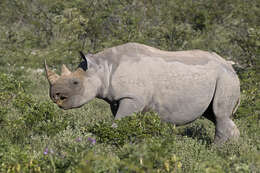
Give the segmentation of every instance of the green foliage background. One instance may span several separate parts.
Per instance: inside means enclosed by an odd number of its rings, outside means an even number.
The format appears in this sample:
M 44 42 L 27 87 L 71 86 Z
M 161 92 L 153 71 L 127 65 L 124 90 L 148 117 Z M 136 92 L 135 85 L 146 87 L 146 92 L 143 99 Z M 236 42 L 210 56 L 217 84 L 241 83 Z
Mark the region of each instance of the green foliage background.
M 260 84 L 260 0 L 254 0 L 156 0 L 9 0 L 0 0 L 0 23 L 0 172 L 177 172 L 258 172 L 260 168 L 260 96 L 259 92 Z M 137 115 L 121 120 L 117 129 L 111 128 L 113 118 L 108 106 L 103 101 L 95 100 L 80 109 L 65 111 L 59 109 L 48 99 L 48 84 L 42 71 L 44 58 L 55 69 L 59 69 L 63 62 L 73 69 L 79 64 L 78 51 L 83 50 L 90 53 L 95 53 L 110 47 L 128 42 L 139 42 L 165 50 L 179 50 L 198 49 L 214 51 L 226 59 L 236 62 L 234 66 L 241 80 L 241 104 L 234 118 L 241 132 L 241 139 L 236 143 L 228 143 L 219 148 L 212 145 L 214 130 L 214 125 L 204 119 L 200 119 L 189 125 L 181 127 L 177 127 L 161 122 L 156 114 Z

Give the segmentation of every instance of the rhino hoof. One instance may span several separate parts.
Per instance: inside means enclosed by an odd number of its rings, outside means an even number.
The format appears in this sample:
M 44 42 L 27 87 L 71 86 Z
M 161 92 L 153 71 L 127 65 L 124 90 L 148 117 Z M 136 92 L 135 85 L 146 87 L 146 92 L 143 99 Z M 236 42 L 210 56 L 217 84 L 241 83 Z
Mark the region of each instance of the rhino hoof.
M 220 131 L 217 131 L 214 141 L 214 144 L 218 145 L 222 145 L 223 144 L 227 141 L 238 141 L 240 134 L 239 130 L 238 129 L 232 121 L 233 125 L 233 127 L 227 128 L 226 131 L 221 133 Z

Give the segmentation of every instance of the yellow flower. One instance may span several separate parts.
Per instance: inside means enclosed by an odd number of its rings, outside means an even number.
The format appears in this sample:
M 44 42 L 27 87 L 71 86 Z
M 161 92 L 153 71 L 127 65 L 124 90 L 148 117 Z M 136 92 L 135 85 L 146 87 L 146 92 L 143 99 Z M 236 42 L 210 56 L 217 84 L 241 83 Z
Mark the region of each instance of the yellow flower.
M 143 165 L 143 160 L 141 156 L 140 160 L 140 164 Z
M 174 163 L 175 162 L 177 161 L 177 158 L 175 154 L 174 154 L 171 159 Z
M 41 168 L 39 167 L 37 167 L 36 171 L 39 172 L 41 172 Z
M 33 164 L 33 160 L 31 159 L 29 163 L 30 168 Z
M 16 167 L 17 172 L 20 172 L 21 167 L 19 163 Z
M 180 168 L 182 167 L 182 163 L 180 162 L 178 162 L 177 167 Z
M 169 162 L 167 159 L 164 163 L 164 166 L 167 172 L 171 171 L 170 170 L 170 167 Z

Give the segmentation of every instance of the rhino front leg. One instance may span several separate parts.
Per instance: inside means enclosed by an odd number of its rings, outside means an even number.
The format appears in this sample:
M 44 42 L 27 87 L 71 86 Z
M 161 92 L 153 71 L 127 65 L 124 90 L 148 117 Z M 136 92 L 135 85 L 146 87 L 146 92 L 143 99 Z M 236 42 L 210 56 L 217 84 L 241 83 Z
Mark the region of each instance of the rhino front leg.
M 130 115 L 134 113 L 140 112 L 144 108 L 144 104 L 140 101 L 137 99 L 127 98 L 123 98 L 125 99 L 120 100 L 119 107 L 115 117 L 116 120 Z
M 133 113 L 142 111 L 143 107 L 144 104 L 141 103 L 135 99 L 125 98 L 126 99 L 122 99 L 119 103 L 119 106 L 111 105 L 110 104 L 111 110 L 112 112 L 115 117 L 116 120 L 120 119 L 124 117 L 132 115 Z M 116 128 L 117 128 L 117 124 L 115 123 L 113 123 L 111 127 Z

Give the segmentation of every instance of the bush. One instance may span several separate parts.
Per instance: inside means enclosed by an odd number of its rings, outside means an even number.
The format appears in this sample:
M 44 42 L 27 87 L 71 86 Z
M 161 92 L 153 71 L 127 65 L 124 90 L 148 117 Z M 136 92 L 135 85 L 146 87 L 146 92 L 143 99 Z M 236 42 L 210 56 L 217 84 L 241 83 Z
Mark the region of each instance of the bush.
M 251 116 L 255 114 L 257 110 L 260 110 L 260 93 L 259 89 L 260 79 L 256 71 L 254 70 L 247 70 L 239 73 L 241 80 L 241 99 L 240 110 L 239 108 L 235 116 L 236 118 L 240 118 L 244 116 L 244 117 Z
M 244 68 L 255 67 L 259 64 L 259 27 L 258 15 L 260 10 L 257 4 L 257 0 L 252 0 L 248 4 L 241 0 L 226 1 L 222 0 L 216 1 L 203 0 L 195 1 L 189 0 L 184 2 L 180 0 L 160 2 L 139 0 L 129 1 L 125 0 L 118 2 L 109 0 L 93 1 L 78 0 L 74 2 L 54 1 L 34 1 L 32 4 L 24 0 L 11 2 L 4 0 L 1 4 L 3 8 L 0 14 L 3 17 L 0 35 L 2 39 L 0 41 L 3 45 L 0 49 L 0 53 L 1 59 L 0 64 L 17 64 L 38 67 L 42 67 L 42 63 L 45 58 L 56 64 L 65 62 L 72 63 L 78 63 L 72 56 L 76 57 L 79 50 L 84 50 L 87 52 L 97 52 L 109 47 L 133 41 L 143 43 L 166 50 L 175 50 L 200 49 L 214 51 L 227 58 L 233 60 Z
M 134 115 L 124 118 L 120 121 L 116 121 L 117 126 L 116 128 L 112 127 L 112 124 L 107 122 L 100 122 L 95 124 L 95 125 L 88 128 L 88 131 L 92 133 L 97 136 L 98 140 L 98 142 L 110 144 L 118 146 L 121 146 L 127 143 L 134 143 L 139 142 L 144 139 L 153 137 L 158 136 L 162 136 L 167 137 L 173 135 L 173 134 L 175 127 L 171 124 L 162 123 L 157 115 L 153 113 L 148 113 L 144 115 L 140 114 Z
M 0 73 L 1 82 L 0 95 L 0 100 L 2 109 L 0 110 L 1 115 L 0 122 L 5 128 L 1 130 L 7 130 L 6 133 L 1 135 L 10 135 L 14 141 L 26 141 L 26 138 L 30 136 L 32 131 L 35 134 L 42 134 L 53 135 L 57 133 L 61 130 L 66 128 L 68 124 L 67 122 L 60 119 L 58 115 L 61 112 L 56 109 L 52 103 L 48 102 L 40 102 L 33 99 L 31 95 L 26 93 L 23 88 L 24 86 L 24 82 L 16 80 L 13 75 L 3 74 L 5 73 Z M 19 115 L 18 117 L 11 116 L 9 115 L 13 113 L 18 111 Z

